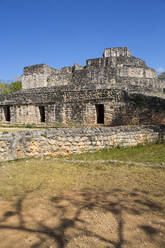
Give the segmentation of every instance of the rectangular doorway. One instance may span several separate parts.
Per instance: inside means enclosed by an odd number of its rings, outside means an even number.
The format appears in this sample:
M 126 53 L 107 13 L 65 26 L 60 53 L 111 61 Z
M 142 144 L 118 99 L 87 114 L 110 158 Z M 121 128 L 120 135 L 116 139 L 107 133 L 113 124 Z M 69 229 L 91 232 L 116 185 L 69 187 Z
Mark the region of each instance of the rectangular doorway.
M 96 108 L 97 122 L 99 124 L 104 124 L 104 104 L 96 104 L 96 106 L 95 104 Z
M 40 121 L 43 122 L 45 122 L 45 106 L 39 106 L 40 117 Z
M 10 122 L 11 118 L 10 110 L 10 106 L 5 106 L 4 108 L 3 106 L 5 120 L 6 121 Z

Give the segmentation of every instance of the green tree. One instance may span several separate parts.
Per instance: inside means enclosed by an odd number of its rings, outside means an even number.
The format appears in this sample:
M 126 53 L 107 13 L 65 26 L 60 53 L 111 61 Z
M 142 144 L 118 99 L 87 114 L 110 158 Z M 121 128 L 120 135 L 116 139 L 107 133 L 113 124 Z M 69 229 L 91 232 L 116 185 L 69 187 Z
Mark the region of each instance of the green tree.
M 12 82 L 10 85 L 9 93 L 13 93 L 14 92 L 22 89 L 22 82 L 20 81 L 14 81 L 16 82 Z
M 8 92 L 10 88 L 10 85 L 6 83 L 5 83 L 2 81 L 0 81 L 0 94 L 6 94 L 7 90 Z
M 12 82 L 11 84 L 6 85 L 6 86 L 3 91 L 1 89 L 1 94 L 11 94 L 15 92 L 16 91 L 18 91 L 22 89 L 22 82 L 20 81 L 14 81 L 16 82 Z M 1 84 L 0 90 L 3 86 Z

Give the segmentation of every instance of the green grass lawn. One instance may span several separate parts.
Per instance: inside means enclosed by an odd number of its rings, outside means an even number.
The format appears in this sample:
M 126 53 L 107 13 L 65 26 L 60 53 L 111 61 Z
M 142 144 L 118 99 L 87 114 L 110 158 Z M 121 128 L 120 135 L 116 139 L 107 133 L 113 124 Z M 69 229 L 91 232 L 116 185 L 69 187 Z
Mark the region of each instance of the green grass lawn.
M 94 152 L 90 152 L 82 154 L 73 154 L 66 159 L 75 160 L 93 161 L 96 160 L 119 160 L 129 162 L 129 161 L 138 162 L 144 162 L 142 163 L 149 162 L 154 164 L 157 163 L 165 163 L 165 144 L 149 144 L 145 145 L 139 145 L 135 147 L 122 148 L 118 148 Z
M 149 144 L 144 146 L 141 145 L 136 147 L 122 148 L 118 148 L 90 153 L 79 154 L 71 155 L 67 157 L 55 159 L 50 157 L 44 158 L 33 158 L 1 163 L 0 166 L 0 173 L 1 177 L 0 184 L 0 196 L 5 197 L 10 197 L 18 195 L 29 190 L 37 189 L 37 193 L 41 192 L 41 194 L 46 191 L 67 189 L 74 190 L 81 190 L 90 187 L 105 189 L 110 188 L 116 183 L 117 187 L 123 188 L 136 187 L 142 189 L 146 188 L 152 190 L 157 191 L 157 180 L 162 186 L 165 181 L 165 168 L 153 168 L 134 165 L 132 166 L 128 165 L 114 164 L 107 161 L 108 160 L 116 160 L 138 162 L 149 162 L 159 164 L 165 163 L 165 144 Z M 93 163 L 97 160 L 106 160 L 101 162 Z M 65 159 L 70 160 L 69 164 Z M 78 163 L 80 159 L 82 163 Z
M 115 165 L 108 163 L 101 163 L 91 164 L 88 162 L 80 163 L 66 163 L 61 160 L 63 159 L 55 160 L 51 158 L 49 159 L 29 159 L 3 163 L 0 167 L 0 173 L 1 177 L 0 184 L 0 198 L 5 199 L 14 199 L 28 192 L 32 192 L 32 195 L 41 195 L 49 194 L 52 192 L 59 192 L 65 190 L 79 191 L 90 188 L 90 189 L 107 191 L 116 188 L 123 190 L 131 191 L 133 188 L 142 191 L 150 192 L 151 197 L 157 194 L 160 194 L 159 200 L 164 201 L 165 183 L 165 168 L 154 168 L 139 166 Z

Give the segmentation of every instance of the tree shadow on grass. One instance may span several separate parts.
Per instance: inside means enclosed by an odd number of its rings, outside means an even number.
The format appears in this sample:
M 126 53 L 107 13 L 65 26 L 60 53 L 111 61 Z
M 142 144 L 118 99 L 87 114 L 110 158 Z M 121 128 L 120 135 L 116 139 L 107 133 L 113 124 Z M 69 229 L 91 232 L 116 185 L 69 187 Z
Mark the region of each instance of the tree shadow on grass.
M 26 199 L 31 192 L 27 192 L 13 204 L 13 211 L 6 209 L 0 221 L 0 230 L 15 230 L 21 232 L 26 232 L 30 234 L 34 234 L 37 238 L 37 241 L 32 244 L 28 247 L 34 248 L 39 247 L 50 247 L 46 244 L 50 241 L 58 248 L 68 247 L 74 239 L 81 237 L 85 237 L 94 239 L 98 242 L 102 242 L 106 248 L 121 248 L 125 246 L 134 247 L 134 241 L 127 240 L 124 234 L 127 224 L 126 214 L 134 216 L 142 216 L 145 214 L 149 215 L 158 213 L 160 215 L 165 216 L 164 210 L 162 206 L 156 202 L 152 201 L 148 196 L 148 192 L 141 192 L 136 189 L 129 192 L 118 189 L 114 189 L 108 192 L 90 190 L 85 188 L 82 192 L 65 192 L 52 197 L 49 200 L 50 208 L 47 209 L 49 216 L 46 216 L 40 219 L 37 219 L 37 213 L 34 214 L 26 213 L 26 217 L 29 217 L 35 225 L 30 225 L 30 224 L 25 217 L 24 208 L 26 201 Z M 84 218 L 83 212 L 93 213 L 96 210 L 111 214 L 115 220 L 116 226 L 115 232 L 116 238 L 113 238 L 113 235 L 105 236 L 104 233 L 97 232 L 94 228 L 89 228 L 90 218 Z M 149 240 L 155 244 L 155 247 L 164 247 L 165 243 L 162 238 L 157 239 L 155 237 L 162 233 L 163 223 L 159 222 L 156 227 L 152 226 L 154 223 L 149 224 L 142 223 L 136 227 L 149 237 Z M 14 216 L 17 217 L 17 224 L 9 224 L 9 219 Z M 51 225 L 48 223 L 52 220 Z M 69 234 L 67 230 L 71 230 Z M 90 245 L 85 247 L 91 247 Z

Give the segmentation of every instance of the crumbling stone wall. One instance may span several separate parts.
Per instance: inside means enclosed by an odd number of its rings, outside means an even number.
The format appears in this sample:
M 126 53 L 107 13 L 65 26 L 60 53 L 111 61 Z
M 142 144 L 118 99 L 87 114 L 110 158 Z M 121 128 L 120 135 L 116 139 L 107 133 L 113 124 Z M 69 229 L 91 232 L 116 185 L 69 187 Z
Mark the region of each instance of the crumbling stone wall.
M 130 127 L 126 126 L 120 127 L 105 127 L 100 128 L 96 127 L 86 128 L 65 128 L 38 130 L 28 130 L 13 132 L 0 132 L 0 161 L 10 160 L 27 157 L 49 155 L 54 156 L 61 155 L 65 155 L 73 153 L 82 153 L 88 151 L 94 151 L 102 149 L 108 149 L 113 147 L 122 146 L 122 147 L 133 146 L 140 144 L 143 144 L 147 142 L 156 142 L 164 138 L 165 138 L 165 130 L 163 126 L 134 126 Z
M 163 82 L 159 80 L 157 74 L 153 69 L 149 68 L 143 60 L 133 57 L 128 48 L 109 48 L 104 50 L 103 58 L 91 59 L 87 60 L 86 66 L 80 66 L 76 64 L 71 67 L 66 67 L 59 70 L 50 67 L 44 64 L 27 67 L 24 68 L 23 85 L 23 90 L 7 96 L 0 96 L 0 119 L 1 123 L 10 121 L 12 123 L 34 123 L 38 124 L 42 122 L 51 123 L 69 123 L 94 124 L 101 123 L 107 125 L 150 124 L 161 124 L 165 123 L 165 103 L 165 86 Z M 139 105 L 136 94 L 143 98 Z M 6 118 L 5 109 L 10 113 L 10 117 Z M 98 121 L 99 118 L 103 118 L 102 122 Z M 98 117 L 101 112 L 103 117 Z
M 128 49 L 124 50 L 124 52 L 117 53 L 119 48 L 114 48 L 113 51 L 116 51 L 117 55 L 111 56 L 111 49 L 105 49 L 110 52 L 110 56 L 105 56 L 102 58 L 95 59 L 91 59 L 87 60 L 87 66 L 82 70 L 78 70 L 74 72 L 73 77 L 75 84 L 80 84 L 84 87 L 87 87 L 87 85 L 92 84 L 96 85 L 96 87 L 113 88 L 111 87 L 122 88 L 128 88 L 135 85 L 140 87 L 139 91 L 144 87 L 149 87 L 150 91 L 154 91 L 156 87 L 157 88 L 162 88 L 162 82 L 158 79 L 158 75 L 153 69 L 149 68 L 143 60 L 133 57 Z M 122 47 L 121 50 L 122 51 Z
M 40 111 L 40 107 L 44 107 L 44 122 L 49 123 L 75 123 L 88 124 L 93 125 L 97 124 L 97 105 L 103 105 L 104 111 L 104 124 L 113 126 L 117 125 L 140 124 L 165 124 L 165 99 L 150 96 L 146 96 L 139 94 L 129 94 L 123 90 L 113 89 L 95 90 L 67 91 L 53 90 L 54 87 L 49 88 L 36 88 L 35 90 L 27 91 L 26 90 L 12 95 L 4 96 L 0 96 L 0 102 L 4 102 L 0 109 L 0 115 L 2 123 L 6 121 L 3 112 L 3 108 L 10 105 L 11 117 L 10 123 L 34 123 L 39 124 L 43 120 Z
M 58 70 L 54 68 L 51 68 L 51 67 L 44 64 L 38 64 L 40 65 L 36 65 L 25 67 L 24 70 L 24 74 L 22 78 L 22 88 L 25 89 L 35 88 L 42 87 L 46 87 L 62 85 L 66 85 L 70 83 L 72 77 L 71 72 L 72 74 L 72 68 L 63 68 L 62 70 Z
M 92 59 L 88 59 L 85 66 L 80 66 L 76 64 L 74 66 L 62 68 L 61 70 L 54 69 L 44 64 L 26 67 L 24 68 L 23 83 L 23 89 L 27 89 L 41 87 L 45 87 L 65 85 L 74 85 L 78 87 L 90 89 L 95 87 L 95 89 L 100 88 L 109 88 L 114 87 L 125 88 L 134 85 L 138 86 L 142 88 L 145 86 L 149 87 L 151 92 L 158 88 L 162 91 L 162 87 L 164 87 L 158 77 L 157 73 L 152 69 L 148 67 L 144 61 L 138 58 L 133 57 L 131 53 L 127 47 L 119 47 L 117 48 L 109 48 L 104 50 L 103 58 Z
M 117 57 L 124 56 L 131 57 L 132 55 L 128 48 L 126 47 L 119 47 L 115 48 L 106 48 L 104 51 L 103 56 L 104 58 L 109 57 Z

